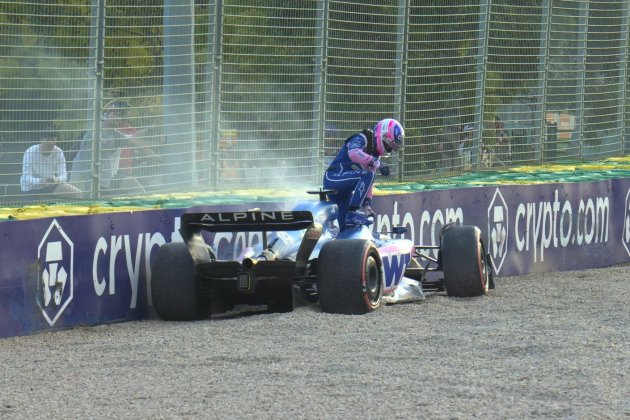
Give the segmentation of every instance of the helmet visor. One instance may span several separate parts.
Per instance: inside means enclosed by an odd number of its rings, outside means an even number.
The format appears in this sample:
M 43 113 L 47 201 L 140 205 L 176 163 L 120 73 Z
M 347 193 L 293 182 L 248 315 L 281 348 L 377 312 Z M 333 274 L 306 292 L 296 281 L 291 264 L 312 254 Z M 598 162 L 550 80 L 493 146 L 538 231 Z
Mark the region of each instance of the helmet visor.
M 399 144 L 403 142 L 401 140 L 397 141 L 388 138 L 384 138 L 383 145 L 387 153 L 396 152 L 399 148 Z

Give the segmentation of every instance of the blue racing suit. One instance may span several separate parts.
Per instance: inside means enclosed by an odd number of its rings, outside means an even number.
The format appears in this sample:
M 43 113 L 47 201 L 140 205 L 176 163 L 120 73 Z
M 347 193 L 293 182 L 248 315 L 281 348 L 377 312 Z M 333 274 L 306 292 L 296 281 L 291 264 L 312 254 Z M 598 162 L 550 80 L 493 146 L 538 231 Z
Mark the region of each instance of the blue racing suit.
M 348 211 L 354 211 L 360 208 L 366 198 L 371 199 L 373 184 L 377 170 L 385 165 L 381 162 L 380 157 L 372 143 L 371 133 L 363 131 L 348 138 L 324 174 L 323 183 L 323 188 L 336 190 L 337 194 L 330 194 L 329 198 L 338 205 L 338 220 L 341 231 L 346 228 L 345 222 Z

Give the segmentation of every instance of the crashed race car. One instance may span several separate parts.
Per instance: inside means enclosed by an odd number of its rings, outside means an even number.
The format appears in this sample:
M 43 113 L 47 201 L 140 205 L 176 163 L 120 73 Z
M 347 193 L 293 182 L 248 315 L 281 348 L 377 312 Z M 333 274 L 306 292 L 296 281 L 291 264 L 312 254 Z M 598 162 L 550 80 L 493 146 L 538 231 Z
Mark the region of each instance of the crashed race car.
M 384 304 L 423 300 L 427 293 L 442 292 L 454 297 L 472 297 L 487 294 L 489 288 L 494 288 L 491 259 L 480 229 L 474 226 L 448 224 L 442 228 L 440 244 L 436 246 L 418 245 L 407 239 L 394 239 L 388 235 L 403 236 L 407 229 L 395 226 L 388 234 L 373 233 L 368 226 L 358 226 L 339 231 L 337 221 L 338 206 L 326 198 L 335 191 L 322 190 L 311 193 L 319 194 L 319 201 L 302 202 L 290 211 L 250 211 L 222 213 L 189 213 L 182 215 L 180 233 L 185 242 L 173 242 L 161 246 L 152 265 L 151 292 L 153 306 L 157 315 L 164 320 L 196 320 L 227 312 L 240 305 L 265 305 L 268 312 L 290 312 L 296 302 L 318 303 L 324 313 L 364 314 L 375 310 Z M 244 249 L 237 258 L 221 260 L 204 239 L 204 232 L 261 232 L 262 243 Z M 437 251 L 437 258 L 430 256 Z

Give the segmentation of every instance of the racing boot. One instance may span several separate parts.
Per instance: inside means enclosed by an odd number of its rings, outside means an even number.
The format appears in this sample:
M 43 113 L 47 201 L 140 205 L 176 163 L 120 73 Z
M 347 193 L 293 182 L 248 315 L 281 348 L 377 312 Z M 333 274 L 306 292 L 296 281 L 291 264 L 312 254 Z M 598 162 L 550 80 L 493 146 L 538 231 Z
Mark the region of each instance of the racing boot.
M 366 216 L 366 217 L 374 219 L 375 218 L 375 214 L 371 207 L 372 201 L 371 199 L 366 197 L 363 201 L 362 206 L 362 210 L 361 210 Z
M 371 225 L 374 221 L 373 217 L 370 217 L 363 213 L 358 211 L 348 211 L 345 222 L 346 225 L 349 226 Z

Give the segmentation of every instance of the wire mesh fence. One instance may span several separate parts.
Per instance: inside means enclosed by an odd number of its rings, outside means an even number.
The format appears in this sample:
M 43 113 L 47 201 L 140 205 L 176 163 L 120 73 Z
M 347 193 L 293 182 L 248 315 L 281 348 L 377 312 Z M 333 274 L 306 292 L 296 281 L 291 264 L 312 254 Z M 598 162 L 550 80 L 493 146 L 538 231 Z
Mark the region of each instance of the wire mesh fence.
M 627 0 L 366 0 L 362 1 L 312 0 L 289 2 L 278 0 L 48 0 L 37 2 L 0 0 L 0 200 L 5 204 L 111 198 L 188 191 L 286 185 L 318 186 L 324 169 L 348 136 L 389 116 L 399 119 L 406 128 L 405 149 L 389 158 L 395 181 L 411 181 L 470 172 L 568 160 L 592 160 L 629 153 L 627 120 L 629 10 Z

